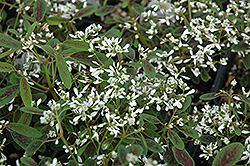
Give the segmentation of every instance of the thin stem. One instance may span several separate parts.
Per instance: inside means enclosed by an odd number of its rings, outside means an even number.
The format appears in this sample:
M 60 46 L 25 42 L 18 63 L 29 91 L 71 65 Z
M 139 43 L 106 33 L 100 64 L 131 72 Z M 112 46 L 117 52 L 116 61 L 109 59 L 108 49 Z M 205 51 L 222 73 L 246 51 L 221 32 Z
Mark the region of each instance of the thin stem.
M 188 7 L 189 17 L 189 21 L 191 21 L 192 17 L 191 13 L 191 9 L 190 0 L 188 0 Z

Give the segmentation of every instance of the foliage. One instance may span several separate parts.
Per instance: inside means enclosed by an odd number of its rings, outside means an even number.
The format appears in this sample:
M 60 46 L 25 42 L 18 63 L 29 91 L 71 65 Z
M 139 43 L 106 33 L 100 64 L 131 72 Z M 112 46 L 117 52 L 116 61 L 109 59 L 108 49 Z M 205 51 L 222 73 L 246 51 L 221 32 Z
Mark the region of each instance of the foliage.
M 195 161 L 185 145 L 189 143 L 199 146 L 202 152 L 199 156 L 209 164 L 216 165 L 233 165 L 240 161 L 247 165 L 250 161 L 250 147 L 249 112 L 250 102 L 248 89 L 250 61 L 249 55 L 250 35 L 249 22 L 250 4 L 242 0 L 236 1 L 189 0 L 175 1 L 154 0 L 150 1 L 124 0 L 117 4 L 107 0 L 90 2 L 85 0 L 74 1 L 30 0 L 16 0 L 13 4 L 3 1 L 0 16 L 0 95 L 1 157 L 0 164 L 10 164 L 10 159 L 5 156 L 5 150 L 7 145 L 18 150 L 23 149 L 23 153 L 16 162 L 28 165 L 173 165 L 178 163 L 182 165 L 195 165 Z M 211 83 L 214 74 L 220 66 L 236 62 L 222 56 L 229 53 L 233 53 L 239 69 L 245 71 L 245 77 L 229 80 L 229 86 L 218 92 L 201 91 L 198 86 L 203 83 Z M 94 23 L 84 27 L 86 22 L 97 17 L 101 24 Z M 210 101 L 217 99 L 228 99 L 218 105 L 212 105 Z M 12 9 L 16 15 L 8 15 Z

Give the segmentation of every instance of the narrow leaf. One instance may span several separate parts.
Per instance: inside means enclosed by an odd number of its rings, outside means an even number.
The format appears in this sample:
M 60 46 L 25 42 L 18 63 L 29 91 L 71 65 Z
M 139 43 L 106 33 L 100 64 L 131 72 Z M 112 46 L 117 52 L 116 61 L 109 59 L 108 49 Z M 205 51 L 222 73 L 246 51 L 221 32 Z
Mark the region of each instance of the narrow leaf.
M 186 98 L 184 104 L 183 102 L 183 106 L 181 110 L 177 111 L 178 114 L 183 112 L 187 110 L 190 105 L 191 105 L 192 99 L 190 95 L 189 94 Z
M 32 97 L 31 90 L 29 85 L 27 81 L 24 77 L 22 77 L 20 83 L 20 91 L 21 97 L 23 102 L 26 107 L 31 107 Z
M 200 96 L 199 98 L 202 100 L 211 100 L 216 98 L 219 97 L 219 93 L 211 92 L 212 93 L 207 93 Z
M 112 28 L 108 30 L 105 34 L 106 37 L 120 37 L 120 30 L 119 30 L 115 28 Z
M 8 86 L 4 88 L 0 89 L 0 106 L 4 105 L 5 104 L 9 104 L 12 99 L 16 97 L 16 96 L 19 92 L 19 85 L 11 85 L 13 86 Z
M 44 166 L 48 163 L 51 163 L 52 161 L 53 160 L 49 157 L 46 157 L 42 159 L 41 160 L 38 164 L 40 166 Z
M 185 125 L 183 126 L 176 126 L 176 128 L 184 134 L 185 134 L 193 138 L 198 138 L 199 136 L 198 132 L 190 127 L 190 126 Z
M 0 62 L 0 72 L 5 72 L 16 71 L 16 68 L 12 65 L 8 63 L 4 62 Z
M 124 23 L 128 21 L 122 17 L 118 16 L 116 16 L 112 18 L 114 19 L 114 20 L 119 23 Z
M 47 6 L 47 2 L 46 4 L 45 0 L 36 0 L 35 5 L 34 3 L 33 14 L 37 22 L 41 21 L 43 18 L 46 12 Z
M 11 54 L 19 49 L 20 48 L 13 48 L 9 50 L 5 52 L 4 51 L 1 55 L 0 53 L 0 59 L 10 55 Z
M 142 132 L 150 138 L 154 139 L 156 136 L 157 138 L 161 136 L 156 132 L 153 130 L 147 129 L 147 128 Z
M 131 0 L 124 0 L 122 4 L 122 8 L 126 8 L 128 5 L 130 1 Z
M 93 5 L 89 5 L 86 7 L 81 9 L 76 13 L 75 14 L 73 18 L 74 19 L 81 18 L 79 17 L 84 17 L 88 16 L 92 14 L 97 10 L 97 6 Z
M 160 123 L 160 120 L 156 117 L 152 115 L 146 114 L 140 114 L 139 117 L 140 115 L 141 119 L 145 120 L 154 124 L 156 124 Z
M 37 166 L 37 163 L 30 157 L 21 157 L 21 160 L 20 158 L 21 163 L 22 163 L 27 166 Z
M 28 29 L 27 33 L 26 33 L 25 37 L 27 40 L 35 29 L 38 23 L 36 20 Z
M 101 146 L 103 150 L 105 150 L 109 148 L 114 138 L 113 137 L 106 140 L 102 143 L 102 146 Z
M 65 57 L 63 57 L 59 54 L 57 54 L 56 57 L 56 64 L 58 68 L 60 77 L 64 84 L 67 89 L 70 89 L 72 84 L 72 81 L 70 73 L 68 69 L 68 67 L 64 58 Z
M 246 68 L 246 69 L 250 69 L 250 55 L 246 54 L 248 55 L 244 55 L 246 56 L 242 57 L 243 63 Z
M 44 111 L 38 108 L 34 107 L 24 107 L 20 108 L 20 110 L 27 113 L 39 115 L 43 115 L 43 113 Z
M 68 166 L 78 166 L 78 164 L 76 164 L 74 160 L 70 160 L 68 163 Z
M 87 166 L 96 166 L 95 160 L 91 159 L 87 159 L 86 161 L 85 159 L 84 165 Z
M 88 51 L 89 47 L 89 44 L 87 42 L 78 40 L 67 40 L 63 42 L 63 45 L 77 49 L 83 51 Z
M 9 36 L 5 35 L 2 33 L 0 33 L 0 45 L 1 47 L 12 48 L 22 48 L 22 44 L 21 42 L 16 40 Z
M 203 68 L 201 68 L 201 75 L 200 73 L 201 79 L 205 82 L 207 82 L 209 79 L 209 75 L 207 71 Z
M 146 143 L 147 146 L 150 151 L 157 153 L 161 153 L 163 150 L 160 144 L 156 142 L 153 140 L 149 139 L 145 139 Z
M 152 79 L 153 78 L 156 76 L 156 72 L 154 66 L 146 60 L 144 60 L 143 63 L 143 69 L 147 76 Z
M 126 157 L 128 153 L 128 151 L 124 145 L 120 145 L 118 148 L 118 155 L 117 153 L 120 162 L 123 164 L 125 164 L 126 160 Z
M 163 159 L 165 163 L 169 166 L 177 166 L 178 164 L 178 163 L 175 158 L 173 152 L 170 148 L 166 148 L 166 151 L 163 151 Z
M 240 159 L 244 150 L 244 146 L 240 143 L 239 142 L 235 142 L 230 144 L 225 147 L 223 147 L 221 151 L 216 155 L 214 160 L 212 164 L 212 166 L 232 166 L 236 164 Z
M 173 144 L 177 149 L 182 150 L 184 149 L 184 144 L 182 140 L 176 132 L 172 130 L 168 130 L 167 134 L 169 138 Z
M 130 47 L 128 48 L 129 52 L 123 54 L 125 55 L 125 56 L 132 60 L 135 58 L 135 52 L 133 48 Z
M 26 153 L 27 155 L 31 155 L 35 153 L 43 144 L 43 141 L 36 139 L 34 140 L 30 143 L 26 149 Z
M 60 17 L 56 16 L 54 17 L 50 17 L 46 18 L 46 22 L 50 25 L 59 25 L 59 24 L 68 22 L 69 21 L 65 18 Z
M 243 95 L 239 95 L 239 96 L 241 99 L 243 101 L 249 105 L 250 105 L 250 99 Z
M 174 147 L 172 147 L 172 150 L 174 154 L 175 158 L 179 164 L 181 164 L 183 166 L 193 166 L 195 165 L 194 161 L 189 154 L 185 149 L 181 150 L 177 149 L 174 145 Z
M 236 51 L 246 51 L 244 50 L 248 49 L 248 44 L 247 44 L 243 42 L 239 42 L 237 45 L 233 44 L 232 49 Z
M 128 65 L 136 68 L 142 67 L 144 66 L 139 63 L 135 62 L 131 62 L 129 63 L 128 64 Z
M 96 10 L 95 15 L 98 16 L 104 16 L 108 14 L 113 12 L 115 8 L 113 7 L 115 6 L 108 5 L 104 5 L 106 6 L 102 6 Z
M 37 138 L 42 136 L 41 132 L 40 132 L 36 129 L 27 125 L 16 123 L 10 123 L 6 126 L 13 131 L 14 131 L 25 136 L 30 137 Z

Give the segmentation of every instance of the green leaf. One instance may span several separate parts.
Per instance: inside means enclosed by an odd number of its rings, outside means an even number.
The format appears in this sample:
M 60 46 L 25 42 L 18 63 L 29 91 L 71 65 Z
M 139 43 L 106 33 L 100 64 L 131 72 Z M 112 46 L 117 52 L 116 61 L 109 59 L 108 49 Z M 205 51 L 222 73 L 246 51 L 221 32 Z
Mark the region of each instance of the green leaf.
M 135 62 L 131 62 L 129 63 L 128 64 L 128 65 L 136 68 L 143 67 L 141 66 L 144 66 L 139 63 Z
M 91 159 L 87 159 L 86 161 L 85 159 L 84 165 L 87 166 L 96 166 L 95 160 Z
M 235 142 L 230 144 L 225 147 L 223 147 L 221 151 L 216 155 L 214 160 L 212 164 L 212 166 L 232 166 L 236 164 L 240 159 L 244 150 L 244 146 L 240 143 L 239 142 Z
M 16 132 L 11 132 L 11 135 L 13 139 L 19 146 L 25 150 L 26 150 L 27 147 L 32 141 L 31 137 L 29 137 L 19 134 Z
M 173 152 L 170 148 L 166 148 L 166 151 L 163 151 L 163 159 L 165 163 L 169 166 L 177 166 L 178 164 L 178 163 L 175 158 Z
M 148 129 L 147 128 L 142 132 L 150 138 L 154 139 L 156 136 L 157 138 L 161 136 L 156 132 L 154 130 Z
M 132 144 L 131 146 L 127 147 L 127 149 L 129 153 L 133 153 L 134 155 L 141 156 L 143 154 L 143 150 L 142 146 L 141 146 L 137 144 Z
M 74 48 L 75 49 L 82 51 L 88 51 L 89 47 L 89 44 L 87 42 L 78 40 L 67 40 L 63 42 L 63 45 Z
M 105 150 L 109 148 L 114 138 L 113 137 L 108 139 L 107 139 L 103 142 L 101 146 L 103 150 Z
M 122 4 L 122 8 L 126 8 L 130 2 L 130 0 L 124 0 Z
M 0 45 L 1 47 L 12 48 L 22 48 L 22 44 L 21 42 L 16 40 L 9 36 L 5 35 L 2 33 L 0 33 Z
M 18 121 L 18 123 L 24 124 L 25 125 L 29 125 L 32 119 L 32 114 L 28 113 L 23 113 Z
M 184 144 L 182 140 L 176 132 L 172 130 L 168 130 L 167 134 L 169 138 L 172 143 L 177 149 L 182 150 L 184 149 Z
M 9 104 L 12 99 L 16 97 L 16 96 L 19 92 L 19 85 L 10 85 L 12 86 L 8 86 L 4 88 L 0 89 L 0 106 L 4 105 L 5 104 Z
M 201 68 L 201 75 L 200 73 L 201 79 L 205 82 L 207 82 L 209 79 L 209 75 L 207 71 L 203 68 Z
M 42 133 L 40 132 L 36 129 L 27 125 L 22 124 L 18 123 L 10 123 L 6 126 L 13 131 L 14 131 L 25 136 L 29 137 L 38 138 L 42 136 Z
M 139 15 L 142 15 L 140 14 L 144 11 L 144 7 L 143 7 L 139 4 L 138 3 L 134 3 L 132 7 L 133 12 Z
M 43 115 L 43 113 L 44 111 L 38 108 L 34 107 L 24 107 L 20 108 L 20 110 L 27 113 L 39 115 Z
M 113 12 L 115 8 L 113 7 L 115 6 L 109 5 L 104 5 L 106 6 L 102 6 L 97 9 L 95 13 L 96 16 L 104 16 L 108 14 Z
M 178 115 L 179 114 L 183 112 L 186 111 L 191 104 L 192 100 L 192 98 L 189 94 L 186 98 L 184 104 L 183 102 L 183 106 L 181 110 L 177 111 Z
M 238 51 L 244 51 L 248 49 L 248 44 L 247 44 L 243 42 L 239 42 L 237 45 L 233 44 L 232 47 L 233 50 Z
M 11 54 L 19 49 L 20 48 L 13 48 L 9 50 L 4 52 L 1 54 L 0 55 L 0 59 L 10 55 Z
M 96 11 L 98 7 L 94 5 L 89 5 L 86 7 L 81 9 L 76 13 L 75 14 L 73 18 L 74 19 L 78 19 L 79 18 L 88 16 L 92 14 Z
M 219 93 L 211 92 L 212 93 L 207 93 L 200 96 L 199 98 L 202 100 L 211 100 L 216 98 L 219 97 Z
M 248 55 L 245 55 L 245 57 L 242 57 L 243 63 L 246 68 L 246 69 L 250 69 L 250 55 L 246 54 Z
M 144 60 L 143 63 L 143 69 L 147 76 L 152 79 L 153 78 L 156 76 L 156 72 L 154 66 L 146 60 Z
M 40 166 L 44 166 L 48 163 L 51 163 L 52 161 L 53 160 L 49 157 L 46 157 L 42 159 L 41 160 L 38 164 Z
M 34 140 L 30 143 L 26 149 L 26 153 L 27 155 L 31 155 L 35 153 L 43 144 L 43 141 L 36 139 Z
M 141 119 L 145 120 L 154 124 L 157 124 L 161 122 L 158 118 L 152 115 L 146 114 L 143 113 L 143 114 L 138 115 L 142 118 Z
M 68 166 L 77 166 L 79 165 L 75 163 L 74 160 L 71 160 L 68 162 Z
M 114 20 L 119 23 L 126 23 L 127 21 L 127 20 L 120 16 L 117 16 L 113 17 Z
M 246 87 L 249 83 L 249 76 L 247 75 L 245 75 L 241 77 L 240 82 L 241 87 Z
M 189 154 L 185 149 L 182 150 L 178 149 L 174 146 L 173 148 L 172 146 L 172 150 L 174 154 L 174 156 L 177 161 L 177 162 L 183 166 L 193 166 L 195 165 L 194 161 Z
M 123 164 L 125 164 L 126 160 L 126 157 L 128 153 L 128 151 L 124 145 L 120 145 L 118 148 L 118 155 L 117 153 L 120 162 Z
M 119 37 L 120 39 L 121 35 L 120 36 L 121 33 L 119 32 L 121 31 L 115 28 L 112 28 L 108 30 L 105 34 L 106 37 Z
M 46 21 L 48 25 L 58 25 L 62 23 L 66 23 L 69 21 L 65 18 L 59 17 L 60 16 L 56 16 L 54 17 L 50 17 L 46 18 Z
M 26 33 L 25 37 L 27 40 L 35 29 L 38 23 L 36 20 L 28 29 L 27 33 Z
M 60 77 L 62 81 L 67 89 L 70 89 L 72 84 L 72 80 L 68 67 L 64 58 L 64 56 L 63 58 L 60 54 L 56 54 L 56 64 L 58 68 L 59 74 Z
M 37 166 L 37 163 L 30 157 L 21 157 L 21 160 L 20 158 L 21 163 L 22 163 L 27 166 Z
M 239 96 L 243 102 L 244 101 L 246 104 L 250 105 L 250 99 L 243 95 L 239 95 Z
M 210 143 L 215 141 L 217 139 L 213 136 L 209 135 L 201 135 L 199 139 L 201 142 L 201 143 L 206 144 L 210 144 Z
M 41 103 L 42 103 L 47 99 L 47 95 L 43 93 L 35 93 L 34 95 L 33 93 L 32 99 L 36 101 L 41 98 L 42 99 Z
M 20 35 L 18 31 L 14 29 L 8 29 L 8 31 L 16 35 L 17 36 L 19 36 Z
M 42 20 L 46 12 L 47 6 L 47 2 L 46 4 L 45 0 L 36 0 L 35 5 L 34 3 L 33 13 L 34 17 L 36 20 L 38 22 Z
M 160 144 L 156 142 L 153 140 L 149 139 L 145 139 L 147 147 L 150 151 L 157 153 L 161 153 L 163 150 Z
M 12 65 L 8 63 L 4 62 L 0 62 L 0 72 L 5 72 L 16 71 L 16 68 Z
M 199 136 L 198 132 L 196 130 L 192 129 L 192 127 L 185 125 L 183 126 L 176 126 L 176 128 L 184 134 L 185 134 L 193 138 L 198 138 Z
M 79 156 L 81 156 L 85 151 L 90 142 L 88 142 L 88 143 L 78 149 L 77 154 Z
M 24 77 L 22 77 L 20 83 L 20 91 L 21 97 L 23 102 L 26 107 L 31 107 L 32 97 L 31 90 L 29 85 L 27 81 Z
M 135 52 L 133 48 L 130 47 L 128 48 L 129 52 L 125 52 L 124 55 L 130 59 L 133 60 L 135 57 Z

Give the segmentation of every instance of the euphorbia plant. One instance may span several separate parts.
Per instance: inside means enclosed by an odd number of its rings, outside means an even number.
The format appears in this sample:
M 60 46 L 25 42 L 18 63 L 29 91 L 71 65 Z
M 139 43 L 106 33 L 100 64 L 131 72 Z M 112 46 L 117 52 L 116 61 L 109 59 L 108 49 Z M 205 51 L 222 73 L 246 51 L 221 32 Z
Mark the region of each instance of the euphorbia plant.
M 5 59 L 0 64 L 0 71 L 3 75 L 1 82 L 0 99 L 2 122 L 2 126 L 6 129 L 3 136 L 17 143 L 16 147 L 26 150 L 20 160 L 24 165 L 43 165 L 68 163 L 68 165 L 82 164 L 89 165 L 178 165 L 195 165 L 194 161 L 184 145 L 192 141 L 199 146 L 204 153 L 200 155 L 214 165 L 232 165 L 238 162 L 244 152 L 243 159 L 247 159 L 248 153 L 248 118 L 247 114 L 249 101 L 247 93 L 239 94 L 234 94 L 231 89 L 215 93 L 204 94 L 199 92 L 195 84 L 191 84 L 190 79 L 195 83 L 211 81 L 210 74 L 217 69 L 218 64 L 225 65 L 228 59 L 218 56 L 230 51 L 238 53 L 243 61 L 243 67 L 249 70 L 248 40 L 248 16 L 243 12 L 248 12 L 249 4 L 231 1 L 223 10 L 223 2 L 203 1 L 182 1 L 178 2 L 156 1 L 139 3 L 127 0 L 115 6 L 110 5 L 108 1 L 104 1 L 99 7 L 95 5 L 86 5 L 85 1 L 61 4 L 51 1 L 37 0 L 33 1 L 18 2 L 13 6 L 18 9 L 13 27 L 6 30 L 7 34 L 0 33 L 0 45 L 3 51 L 0 57 Z M 192 105 L 199 100 L 195 98 L 198 94 L 202 100 L 210 100 L 224 95 L 228 98 L 228 102 L 219 106 L 213 106 L 203 103 L 204 107 L 200 111 Z M 104 26 L 97 24 L 91 24 L 83 30 L 78 30 L 76 25 L 82 20 L 92 16 L 104 17 Z M 232 104 L 233 96 L 244 103 L 244 114 L 239 109 L 239 103 Z M 54 154 L 63 153 L 63 157 L 56 156 L 52 162 L 53 155 L 47 155 L 47 151 L 54 151 Z M 24 57 L 24 63 L 17 63 L 20 56 Z M 118 9 L 125 12 L 127 16 L 119 15 Z M 36 153 L 45 156 L 41 160 L 37 158 Z M 230 154 L 230 159 L 224 157 Z M 11 6 L 4 1 L 4 5 Z

